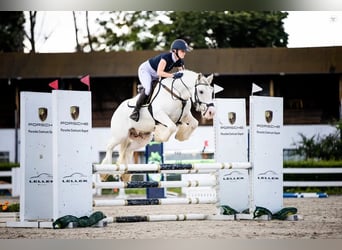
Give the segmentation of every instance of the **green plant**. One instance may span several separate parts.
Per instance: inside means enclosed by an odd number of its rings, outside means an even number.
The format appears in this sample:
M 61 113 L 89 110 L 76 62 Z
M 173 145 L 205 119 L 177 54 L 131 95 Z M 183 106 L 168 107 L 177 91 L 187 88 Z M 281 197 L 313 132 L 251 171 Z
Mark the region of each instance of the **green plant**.
M 284 161 L 283 163 L 283 167 L 286 168 L 337 168 L 342 167 L 342 160 L 328 160 L 330 161 L 325 160 L 315 161 L 311 160 L 307 160 L 305 161 Z
M 4 162 L 0 162 L 0 170 L 6 171 L 9 170 L 14 167 L 19 167 L 19 163 Z
M 13 203 L 11 204 L 7 201 L 3 202 L 5 203 L 0 203 L 0 212 L 19 212 L 19 207 L 20 209 L 19 203 Z
M 305 159 L 313 159 L 317 154 L 318 148 L 317 144 L 315 140 L 315 135 L 309 138 L 304 135 L 305 134 L 299 133 L 300 138 L 301 136 L 301 141 L 299 141 L 298 146 L 296 150 L 296 153 L 305 157 Z
M 339 128 L 335 132 L 322 137 L 318 135 L 315 135 L 311 137 L 306 137 L 303 133 L 299 133 L 301 140 L 297 143 L 295 143 L 296 149 L 296 153 L 300 155 L 305 157 L 306 160 L 314 159 L 317 160 L 342 160 L 342 142 L 341 133 L 342 125 L 339 124 L 335 127 Z

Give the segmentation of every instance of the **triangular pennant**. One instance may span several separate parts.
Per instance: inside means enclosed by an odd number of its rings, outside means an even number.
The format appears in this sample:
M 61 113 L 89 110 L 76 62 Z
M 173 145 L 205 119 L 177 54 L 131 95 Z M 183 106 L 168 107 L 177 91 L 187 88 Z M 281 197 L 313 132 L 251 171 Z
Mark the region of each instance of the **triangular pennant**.
M 223 91 L 224 88 L 218 85 L 214 84 L 214 94 L 218 93 L 219 92 Z
M 85 76 L 80 79 L 81 82 L 88 86 L 88 90 L 90 90 L 90 76 L 88 75 Z
M 58 84 L 58 80 L 56 80 L 50 83 L 49 84 L 50 87 L 54 89 L 57 89 L 57 91 L 59 87 Z
M 263 89 L 254 83 L 252 85 L 252 96 L 253 94 L 254 93 L 259 92 L 263 90 Z

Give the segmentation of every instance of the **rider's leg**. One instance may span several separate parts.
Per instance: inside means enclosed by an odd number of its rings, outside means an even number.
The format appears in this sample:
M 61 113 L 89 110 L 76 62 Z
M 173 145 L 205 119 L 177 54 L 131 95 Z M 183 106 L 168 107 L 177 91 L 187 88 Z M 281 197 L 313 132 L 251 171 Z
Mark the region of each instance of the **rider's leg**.
M 140 113 L 140 109 L 141 107 L 145 102 L 148 96 L 145 93 L 144 88 L 140 93 L 136 103 L 136 105 L 131 115 L 130 116 L 131 119 L 137 122 L 139 119 Z
M 141 107 L 149 96 L 151 89 L 151 84 L 152 78 L 151 74 L 149 70 L 150 66 L 148 61 L 146 61 L 139 66 L 138 73 L 139 80 L 141 83 L 143 87 L 140 92 L 138 99 L 136 103 L 136 106 L 130 116 L 131 119 L 137 122 L 139 120 L 140 110 Z

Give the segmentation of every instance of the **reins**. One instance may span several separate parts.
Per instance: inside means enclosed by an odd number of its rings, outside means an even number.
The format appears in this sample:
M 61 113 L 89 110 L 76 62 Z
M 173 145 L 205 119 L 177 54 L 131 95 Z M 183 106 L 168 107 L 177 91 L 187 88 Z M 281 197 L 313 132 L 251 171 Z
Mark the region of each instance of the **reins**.
M 159 84 L 159 85 L 163 87 L 166 91 L 170 93 L 172 97 L 174 97 L 179 100 L 181 101 L 182 105 L 181 112 L 179 117 L 176 123 L 174 124 L 180 124 L 180 121 L 183 115 L 184 109 L 186 105 L 188 100 L 184 99 L 180 96 L 178 95 L 173 91 L 174 87 L 174 83 L 176 79 L 173 79 L 171 86 L 172 86 L 170 90 L 166 85 L 164 85 L 161 81 L 160 79 Z M 180 79 L 182 83 L 186 88 L 190 93 L 190 90 L 188 88 L 184 83 L 182 79 Z M 190 97 L 191 99 L 191 94 Z

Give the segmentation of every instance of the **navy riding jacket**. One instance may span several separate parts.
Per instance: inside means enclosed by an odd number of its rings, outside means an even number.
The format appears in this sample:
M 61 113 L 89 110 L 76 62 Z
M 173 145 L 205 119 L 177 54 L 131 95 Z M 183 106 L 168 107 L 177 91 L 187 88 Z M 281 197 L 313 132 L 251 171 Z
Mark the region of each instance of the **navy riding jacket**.
M 167 52 L 169 53 L 163 53 L 156 56 L 148 60 L 152 68 L 156 71 L 157 71 L 158 65 L 161 59 L 164 59 L 166 62 L 165 72 L 167 72 L 171 71 L 172 68 L 177 67 L 183 67 L 184 65 L 184 60 L 180 59 L 175 62 L 173 61 L 171 52 Z

